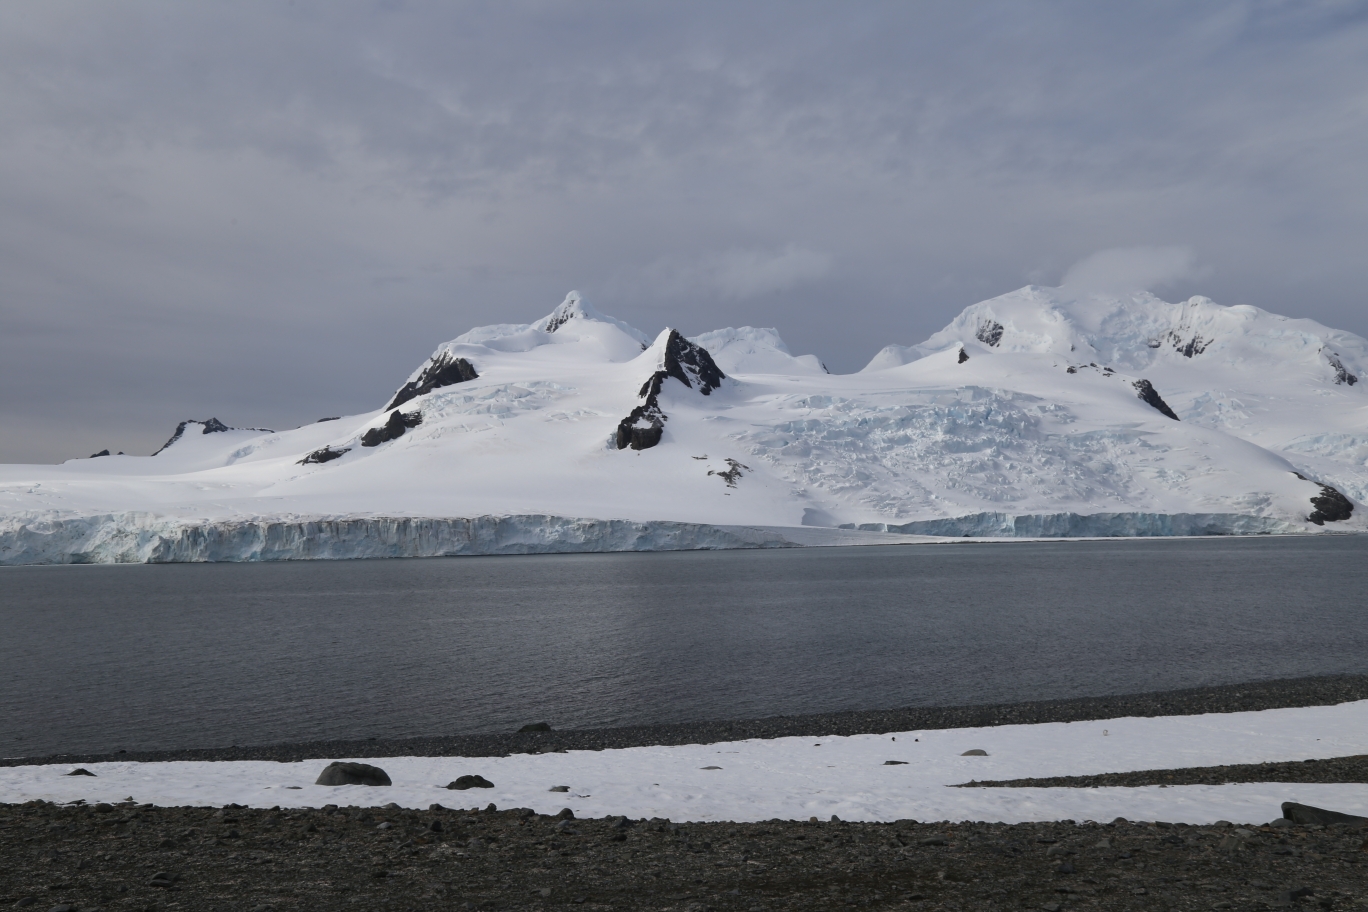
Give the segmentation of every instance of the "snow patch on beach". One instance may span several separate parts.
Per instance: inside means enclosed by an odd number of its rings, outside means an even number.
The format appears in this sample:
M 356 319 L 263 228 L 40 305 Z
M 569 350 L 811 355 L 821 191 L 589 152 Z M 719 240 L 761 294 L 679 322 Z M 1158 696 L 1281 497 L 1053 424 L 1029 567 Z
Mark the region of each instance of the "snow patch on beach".
M 1107 821 L 1116 818 L 1209 824 L 1219 820 L 1259 824 L 1280 816 L 1280 803 L 1288 800 L 1368 816 L 1368 784 L 1257 784 L 1124 788 L 951 788 L 971 780 L 1000 780 L 1335 757 L 1368 753 L 1368 700 L 1338 705 L 1236 713 L 918 731 L 844 737 L 810 737 L 496 757 L 398 757 L 361 759 L 388 771 L 393 787 L 316 786 L 314 779 L 333 757 L 290 763 L 255 761 L 84 764 L 96 777 L 68 777 L 66 765 L 0 767 L 0 802 L 137 800 L 162 805 L 243 805 L 259 807 L 381 806 L 390 802 L 420 809 L 429 805 L 523 807 L 550 814 L 569 806 L 577 816 L 663 817 L 683 821 L 830 818 L 865 821 L 901 819 L 1008 822 L 1067 819 Z M 467 773 L 483 775 L 496 787 L 454 793 L 443 786 Z M 962 756 L 971 749 L 987 750 L 987 756 Z M 559 784 L 570 787 L 566 794 L 548 791 Z

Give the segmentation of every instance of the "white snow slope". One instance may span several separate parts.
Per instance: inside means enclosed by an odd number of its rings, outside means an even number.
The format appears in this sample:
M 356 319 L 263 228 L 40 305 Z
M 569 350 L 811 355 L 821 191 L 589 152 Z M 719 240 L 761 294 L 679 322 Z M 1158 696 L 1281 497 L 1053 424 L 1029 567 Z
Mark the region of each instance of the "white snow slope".
M 694 820 L 826 819 L 833 813 L 846 820 L 976 820 L 1010 822 L 1063 819 L 1109 821 L 1116 818 L 1209 824 L 1219 820 L 1259 824 L 1279 817 L 1283 800 L 1368 815 L 1368 785 L 1267 783 L 1133 788 L 951 788 L 971 780 L 1006 780 L 1346 756 L 1368 751 L 1368 700 L 1340 705 L 1237 713 L 889 733 L 843 737 L 788 738 L 694 745 L 471 758 L 398 757 L 363 760 L 383 767 L 394 782 L 390 788 L 316 786 L 315 779 L 331 757 L 294 763 L 255 761 L 85 764 L 95 777 L 68 777 L 71 766 L 41 765 L 0 768 L 0 802 L 137 800 L 162 805 L 224 805 L 231 802 L 256 807 L 378 806 L 392 802 L 414 808 L 473 801 L 554 813 L 569 805 L 577 817 L 619 815 Z M 478 793 L 445 791 L 444 785 L 471 772 L 486 776 L 496 787 Z M 987 756 L 961 756 L 968 749 L 986 750 Z M 568 794 L 548 791 L 556 784 L 570 787 Z
M 814 356 L 792 356 L 774 329 L 724 329 L 695 338 L 727 376 L 713 389 L 690 364 L 659 377 L 660 441 L 648 449 L 617 448 L 619 422 L 649 405 L 646 383 L 689 345 L 665 332 L 654 340 L 594 310 L 575 293 L 537 324 L 479 327 L 445 344 L 409 378 L 413 385 L 460 358 L 479 376 L 431 389 L 397 406 L 281 432 L 231 429 L 196 421 L 153 457 L 111 456 L 50 465 L 0 465 L 0 563 L 274 559 L 422 554 L 775 546 L 891 539 L 887 532 L 936 536 L 1158 535 L 1364 531 L 1368 478 L 1368 378 L 1368 342 L 1353 335 L 1243 306 L 1223 307 L 1201 297 L 1173 305 L 1146 293 L 1112 298 L 1033 286 L 969 307 L 946 328 L 915 348 L 887 347 L 860 373 L 831 376 Z M 1353 515 L 1336 519 L 1321 511 L 1322 482 L 1350 498 Z M 1140 398 L 1145 380 L 1181 421 Z M 324 462 L 300 463 L 323 448 L 342 455 Z M 374 439 L 387 424 L 401 433 L 374 445 Z

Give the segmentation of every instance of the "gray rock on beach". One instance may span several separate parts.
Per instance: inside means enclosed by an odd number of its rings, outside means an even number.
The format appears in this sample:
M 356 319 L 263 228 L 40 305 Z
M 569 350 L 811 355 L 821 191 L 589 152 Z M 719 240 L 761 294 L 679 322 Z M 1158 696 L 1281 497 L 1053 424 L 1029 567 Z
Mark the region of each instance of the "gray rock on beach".
M 1326 826 L 1334 824 L 1350 824 L 1359 825 L 1368 824 L 1368 818 L 1291 802 L 1284 802 L 1281 806 L 1283 818 L 1290 820 L 1295 824 L 1304 825 L 1319 825 Z
M 392 786 L 392 781 L 383 769 L 363 763 L 335 761 L 326 766 L 314 784 L 328 786 L 356 785 L 375 786 Z

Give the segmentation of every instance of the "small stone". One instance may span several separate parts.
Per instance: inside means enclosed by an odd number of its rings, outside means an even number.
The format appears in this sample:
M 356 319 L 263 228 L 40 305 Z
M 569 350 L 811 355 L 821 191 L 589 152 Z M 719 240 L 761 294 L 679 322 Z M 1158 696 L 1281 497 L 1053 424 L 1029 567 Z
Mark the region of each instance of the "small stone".
M 552 896 L 552 888 L 547 887 L 537 890 L 538 894 L 544 898 Z
M 961 756 L 988 756 L 988 751 L 981 749 L 971 749 L 962 753 Z
M 840 818 L 837 815 L 833 814 L 830 819 L 830 822 L 837 823 L 841 822 Z
M 478 774 L 460 776 L 445 787 L 451 790 L 467 790 L 473 788 L 493 788 L 494 784 Z
M 1057 902 L 1048 902 L 1041 905 L 1040 908 L 1044 912 L 1060 912 L 1061 908 L 1061 904 Z
M 50 908 L 49 912 L 79 912 L 78 907 L 72 904 L 59 904 Z
M 16 908 L 22 908 L 37 904 L 37 899 L 31 896 L 25 896 L 16 901 L 12 906 Z
M 1282 817 L 1280 817 L 1272 821 L 1268 824 L 1270 827 L 1283 828 L 1296 826 L 1292 820 Z
M 574 812 L 569 807 L 563 809 L 555 815 L 556 819 L 567 820 L 575 819 Z
M 392 786 L 392 781 L 383 769 L 368 764 L 335 761 L 326 766 L 314 784 L 328 786 L 358 785 L 371 786 Z
M 549 732 L 553 730 L 551 726 L 545 722 L 525 724 L 519 729 L 519 733 Z
M 1094 849 L 1108 849 L 1112 848 L 1112 844 L 1110 838 L 1103 838 L 1094 845 Z
M 564 793 L 568 793 L 570 789 L 569 786 L 560 785 L 554 786 L 549 789 L 550 792 Z
M 108 813 L 113 811 L 113 806 L 107 803 L 101 802 L 94 805 L 94 810 L 98 813 Z
M 443 832 L 443 825 L 441 821 L 434 819 L 429 823 L 429 830 L 435 833 L 439 833 Z
M 943 837 L 939 836 L 934 836 L 930 837 L 927 837 L 920 840 L 920 845 L 927 846 L 944 846 L 948 844 L 947 840 Z
M 96 774 L 84 768 L 77 768 L 66 774 L 68 776 L 80 776 L 95 777 Z
M 387 821 L 381 823 L 377 825 L 377 829 L 382 830 L 387 830 L 392 828 L 392 824 Z

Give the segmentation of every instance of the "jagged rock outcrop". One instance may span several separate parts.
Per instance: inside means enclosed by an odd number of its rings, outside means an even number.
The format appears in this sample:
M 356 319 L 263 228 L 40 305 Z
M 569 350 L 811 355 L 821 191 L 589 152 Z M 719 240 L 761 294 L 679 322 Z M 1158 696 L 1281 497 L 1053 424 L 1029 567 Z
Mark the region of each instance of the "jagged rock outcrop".
M 957 363 L 962 364 L 969 360 L 969 356 L 964 348 L 962 346 L 959 350 L 957 358 Z
M 330 446 L 326 446 L 321 449 L 311 452 L 297 463 L 301 465 L 316 464 L 320 464 L 341 458 L 345 453 L 350 452 L 350 448 L 335 448 Z
M 418 412 L 403 414 L 397 410 L 390 413 L 389 417 L 385 424 L 377 428 L 372 428 L 363 433 L 360 440 L 362 447 L 372 447 L 401 437 L 408 429 L 419 426 L 422 422 L 422 414 Z
M 1352 386 L 1358 381 L 1358 377 L 1350 372 L 1346 369 L 1337 353 L 1327 353 L 1327 359 L 1334 372 L 1334 381 L 1337 386 L 1342 384 Z
M 1315 509 L 1307 516 L 1307 520 L 1317 525 L 1323 525 L 1327 522 L 1336 522 L 1348 520 L 1351 516 L 1353 511 L 1353 503 L 1338 490 L 1330 486 L 1322 484 L 1320 494 L 1311 498 L 1311 503 Z
M 662 440 L 664 424 L 667 417 L 660 408 L 658 398 L 662 385 L 667 378 L 673 377 L 685 385 L 707 395 L 720 386 L 726 375 L 719 369 L 706 349 L 686 339 L 675 330 L 670 329 L 665 343 L 661 368 L 649 377 L 643 385 L 638 395 L 646 400 L 619 423 L 615 437 L 616 449 L 644 450 L 655 446 Z
M 1191 358 L 1204 352 L 1212 340 L 1203 338 L 1200 334 L 1194 334 L 1189 338 L 1185 338 L 1176 331 L 1169 331 L 1167 338 L 1174 349 L 1187 358 Z
M 103 450 L 93 454 L 88 458 L 97 458 L 112 455 L 108 449 Z
M 1166 416 L 1176 421 L 1180 420 L 1178 417 L 1163 399 L 1147 379 L 1139 379 L 1132 384 L 1137 391 L 1139 398 Z
M 432 357 L 417 378 L 405 384 L 384 408 L 393 409 L 417 397 L 439 388 L 475 379 L 479 376 L 470 362 L 466 359 L 453 356 L 447 352 L 441 352 Z
M 998 346 L 1004 333 L 1004 327 L 999 322 L 989 320 L 981 324 L 976 333 L 976 338 L 980 341 L 992 347 Z

